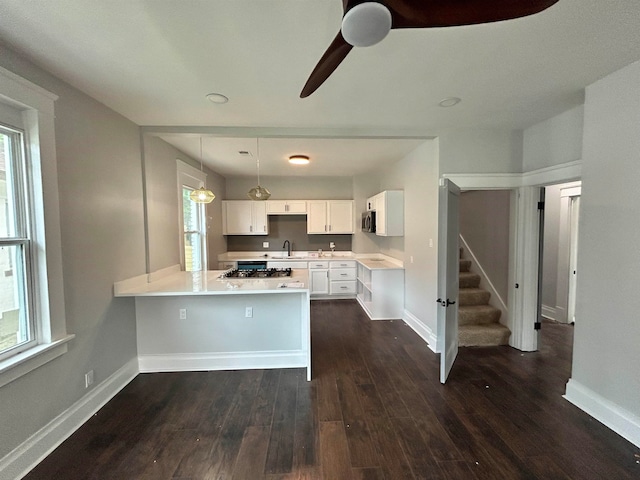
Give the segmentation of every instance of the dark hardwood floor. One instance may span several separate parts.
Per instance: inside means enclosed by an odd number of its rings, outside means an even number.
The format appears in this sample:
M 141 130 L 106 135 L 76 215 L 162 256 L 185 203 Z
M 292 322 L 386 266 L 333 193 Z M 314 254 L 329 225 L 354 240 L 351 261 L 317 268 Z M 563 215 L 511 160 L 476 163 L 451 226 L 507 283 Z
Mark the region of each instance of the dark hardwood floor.
M 438 383 L 439 359 L 403 321 L 369 321 L 355 301 L 312 301 L 313 382 L 306 382 L 303 369 L 254 371 L 141 374 L 25 478 L 29 479 L 156 479 L 334 479 L 639 479 L 638 449 L 561 398 L 570 375 L 573 326 L 544 324 L 541 352 L 523 353 L 507 347 L 461 349 L 447 385 Z

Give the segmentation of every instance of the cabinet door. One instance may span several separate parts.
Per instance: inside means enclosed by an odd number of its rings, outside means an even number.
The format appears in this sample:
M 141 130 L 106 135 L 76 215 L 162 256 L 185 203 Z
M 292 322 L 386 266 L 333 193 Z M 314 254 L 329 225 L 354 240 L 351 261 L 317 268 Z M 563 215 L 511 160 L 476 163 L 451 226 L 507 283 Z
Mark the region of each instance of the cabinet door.
M 287 204 L 286 209 L 287 213 L 292 214 L 306 214 L 307 210 L 306 201 L 288 201 Z
M 250 201 L 228 201 L 224 203 L 224 215 L 223 234 L 230 235 L 244 235 L 251 234 L 253 229 L 252 202 Z
M 329 294 L 329 285 L 328 270 L 314 269 L 309 269 L 309 282 L 310 294 Z
M 327 201 L 308 201 L 307 224 L 307 234 L 321 234 L 328 233 L 327 214 Z
M 282 214 L 287 213 L 287 201 L 276 201 L 268 200 L 266 202 L 267 214 Z
M 353 201 L 328 201 L 328 215 L 329 233 L 349 234 L 354 233 L 353 210 Z
M 252 224 L 251 233 L 257 235 L 268 235 L 267 222 L 267 216 L 266 203 L 259 201 L 248 201 L 251 205 L 252 209 Z

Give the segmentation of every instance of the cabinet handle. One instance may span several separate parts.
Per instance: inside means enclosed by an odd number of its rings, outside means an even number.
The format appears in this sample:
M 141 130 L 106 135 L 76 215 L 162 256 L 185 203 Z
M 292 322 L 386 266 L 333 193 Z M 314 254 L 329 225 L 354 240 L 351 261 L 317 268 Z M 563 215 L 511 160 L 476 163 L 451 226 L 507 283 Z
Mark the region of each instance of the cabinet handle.
M 324 231 L 327 232 L 327 225 L 324 226 Z
M 343 276 L 349 276 L 347 274 L 343 273 L 339 275 Z
M 329 225 L 329 231 L 333 230 L 332 229 L 331 225 Z
M 251 233 L 253 231 L 252 226 L 253 225 L 250 225 L 249 230 Z
M 266 232 L 266 225 L 263 225 L 263 232 Z

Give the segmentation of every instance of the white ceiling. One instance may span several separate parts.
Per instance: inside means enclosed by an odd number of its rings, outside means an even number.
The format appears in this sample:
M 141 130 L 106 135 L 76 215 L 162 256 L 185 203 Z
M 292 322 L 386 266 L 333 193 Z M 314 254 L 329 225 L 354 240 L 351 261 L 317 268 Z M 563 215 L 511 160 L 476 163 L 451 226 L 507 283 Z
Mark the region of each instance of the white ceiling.
M 640 58 L 640 2 L 636 0 L 562 0 L 539 15 L 495 24 L 435 29 L 393 30 L 383 42 L 370 48 L 354 49 L 323 86 L 306 100 L 298 96 L 309 74 L 339 29 L 343 3 L 339 0 L 1 0 L 0 40 L 33 61 L 141 126 L 180 126 L 183 133 L 193 127 L 301 128 L 310 131 L 385 132 L 389 135 L 432 135 L 440 129 L 453 127 L 524 128 L 581 103 L 586 85 Z M 331 168 L 345 167 L 344 156 L 351 156 L 354 170 L 362 168 L 362 160 L 339 147 L 309 152 L 319 162 L 311 167 L 323 172 L 325 158 L 338 159 Z M 287 147 L 264 143 L 277 159 L 294 149 L 312 148 L 291 141 Z M 215 105 L 204 98 L 209 92 L 221 92 L 231 99 L 226 105 Z M 462 103 L 448 110 L 437 106 L 440 99 L 452 96 L 462 97 Z M 215 151 L 206 151 L 211 158 L 234 145 L 229 138 Z M 175 137 L 175 145 L 196 153 L 186 140 Z M 235 169 L 233 160 L 226 157 L 220 169 Z M 373 147 L 363 158 L 378 151 Z

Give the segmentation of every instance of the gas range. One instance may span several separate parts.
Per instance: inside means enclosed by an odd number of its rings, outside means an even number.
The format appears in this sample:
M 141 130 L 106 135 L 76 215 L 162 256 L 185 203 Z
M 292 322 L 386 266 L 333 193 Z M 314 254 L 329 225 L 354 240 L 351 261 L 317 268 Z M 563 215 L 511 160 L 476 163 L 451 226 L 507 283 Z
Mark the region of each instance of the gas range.
M 266 268 L 264 269 L 241 269 L 243 270 L 236 269 L 228 270 L 221 275 L 221 278 L 267 278 L 290 277 L 292 273 L 292 268 Z

